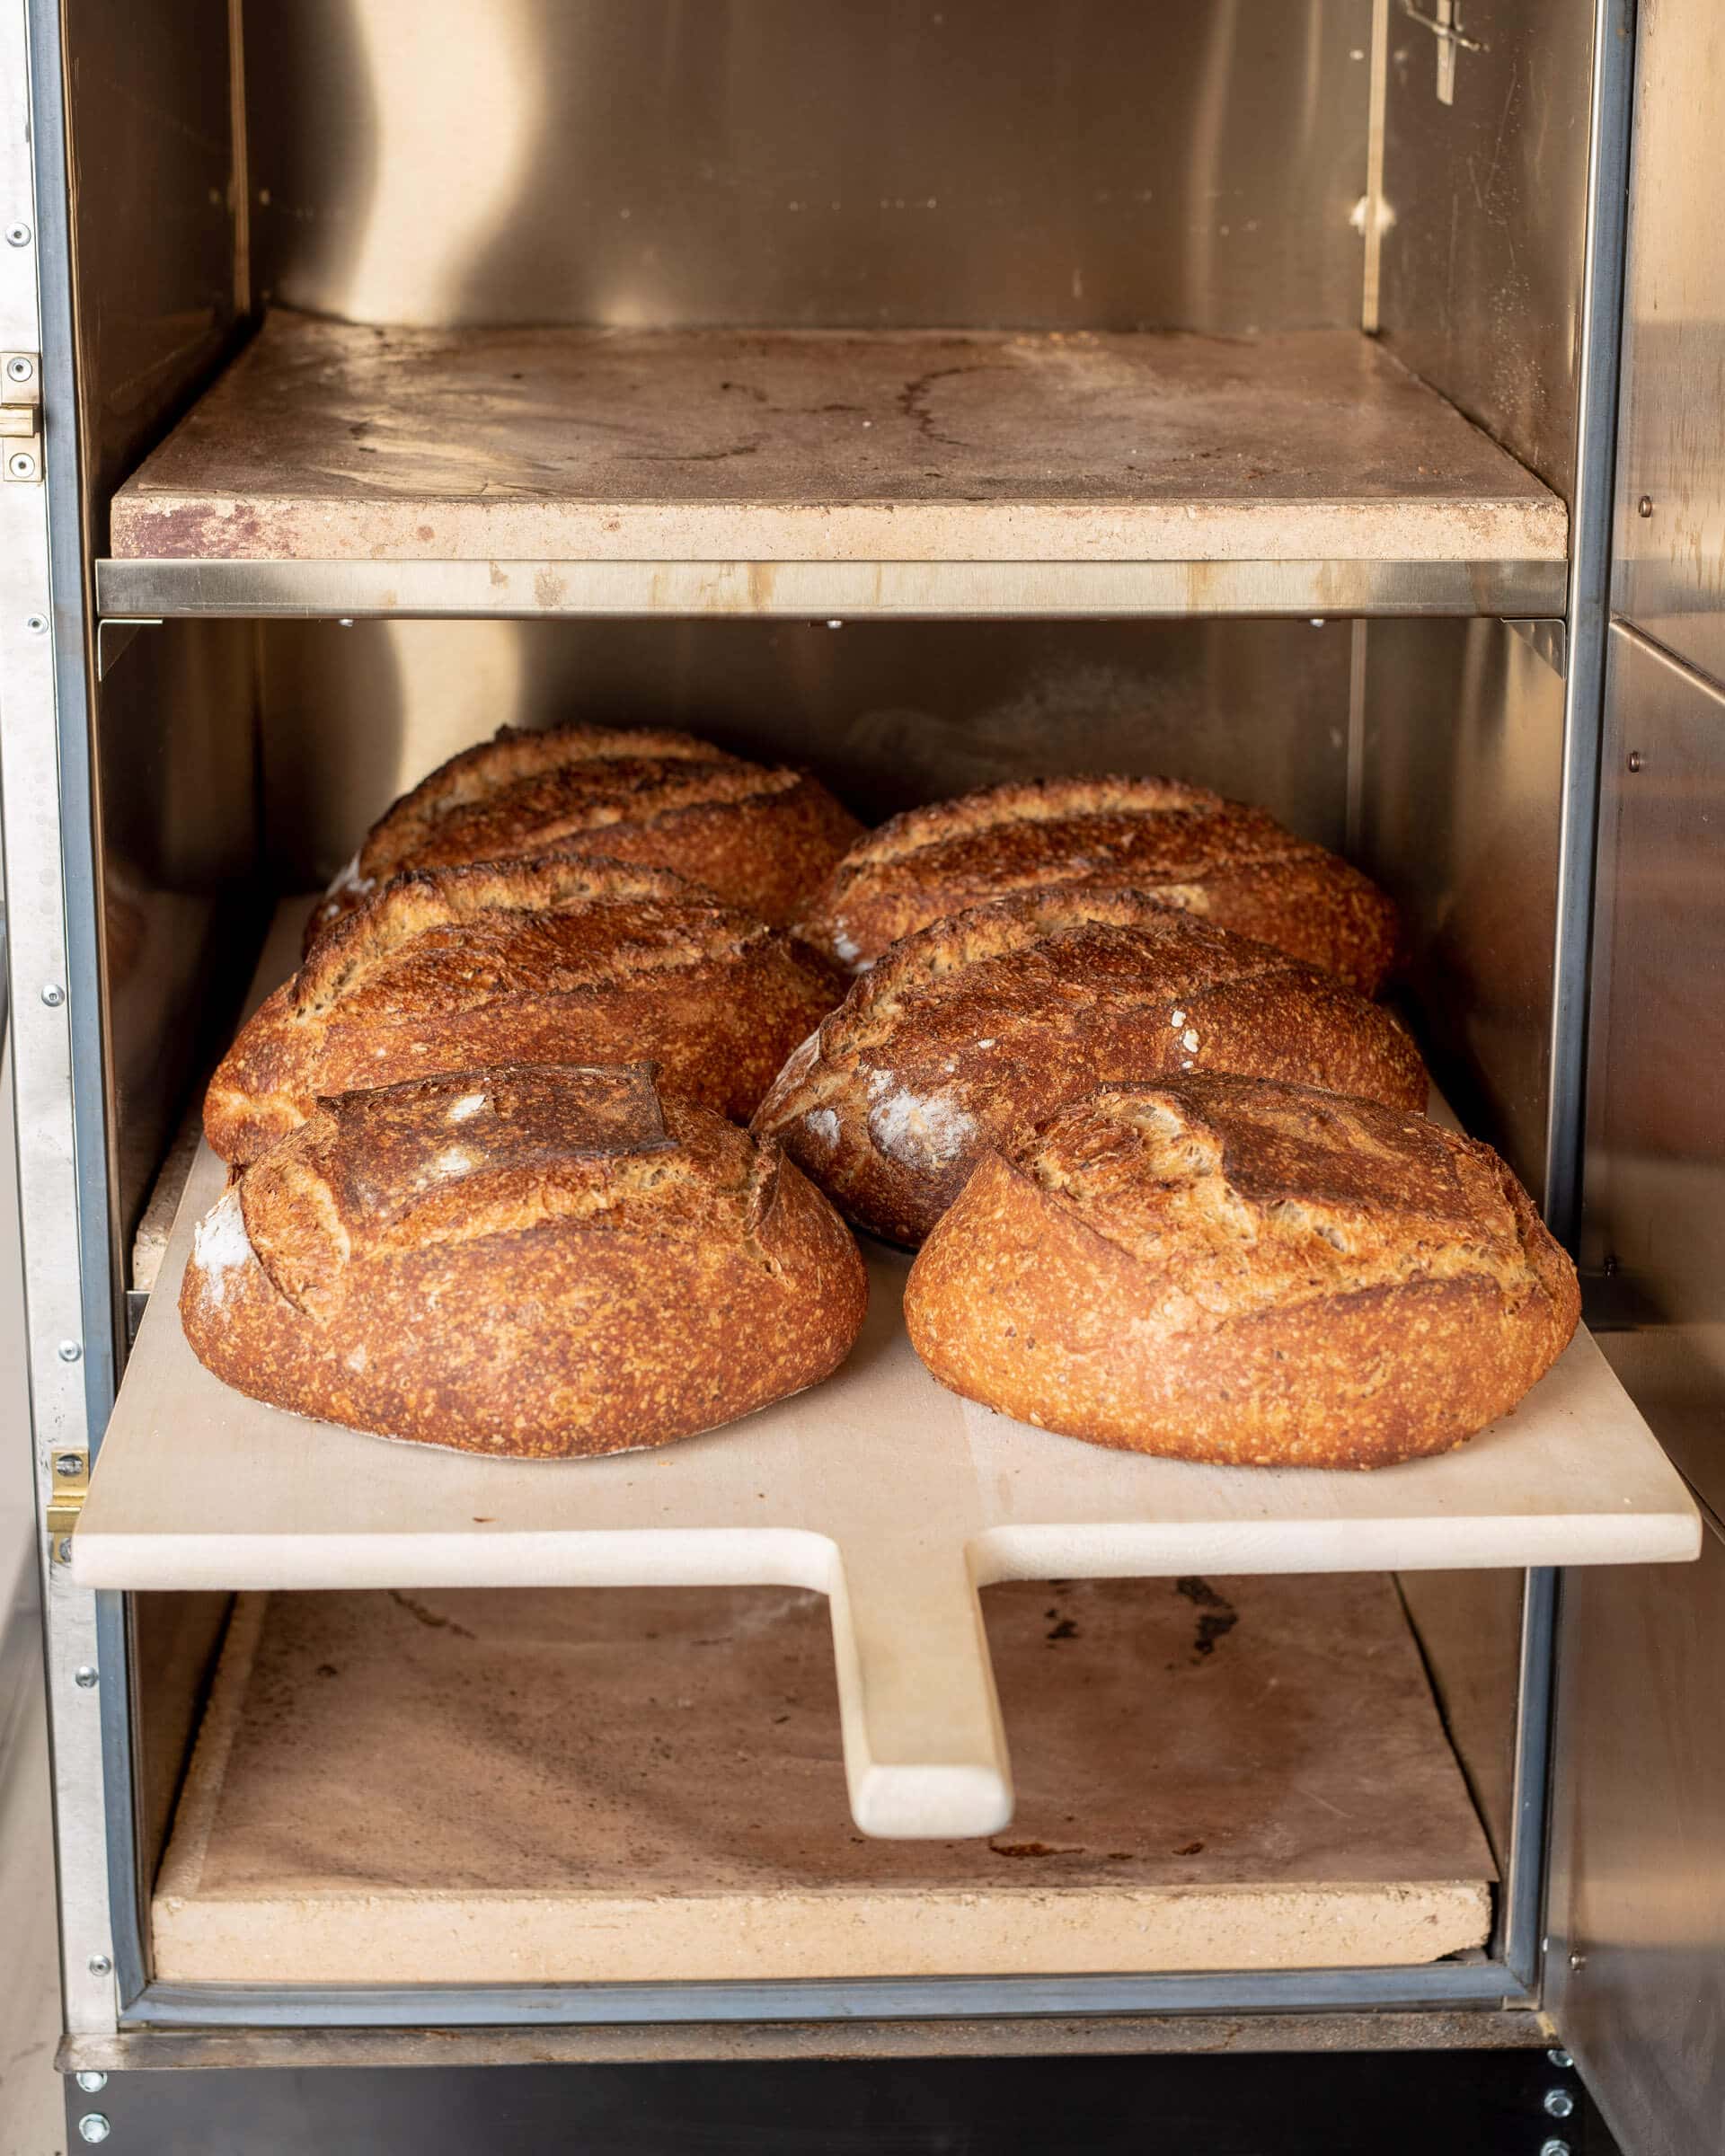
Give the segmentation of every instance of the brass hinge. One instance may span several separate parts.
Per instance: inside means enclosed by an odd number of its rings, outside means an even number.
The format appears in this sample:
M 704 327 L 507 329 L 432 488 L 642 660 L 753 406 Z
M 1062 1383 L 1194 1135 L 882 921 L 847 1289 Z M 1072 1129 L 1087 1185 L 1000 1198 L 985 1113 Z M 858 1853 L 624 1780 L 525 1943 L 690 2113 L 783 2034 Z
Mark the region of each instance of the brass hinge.
M 76 1527 L 88 1490 L 88 1456 L 82 1450 L 54 1453 L 50 1464 L 52 1485 L 45 1514 L 52 1562 L 69 1562 L 71 1538 Z
M 40 484 L 43 475 L 41 433 L 41 367 L 39 354 L 10 350 L 0 354 L 0 446 L 4 450 L 4 478 L 8 483 Z

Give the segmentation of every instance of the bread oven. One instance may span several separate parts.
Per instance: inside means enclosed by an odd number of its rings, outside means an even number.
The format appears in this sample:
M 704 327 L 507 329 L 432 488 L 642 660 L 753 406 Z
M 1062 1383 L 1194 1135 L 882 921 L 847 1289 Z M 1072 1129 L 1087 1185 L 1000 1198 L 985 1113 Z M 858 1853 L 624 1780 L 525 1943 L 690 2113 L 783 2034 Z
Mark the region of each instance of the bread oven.
M 1699 0 L 1509 0 L 1029 5 L 394 0 L 27 0 L 5 37 L 1 746 L 31 1370 L 59 1831 L 67 2069 L 111 2079 L 73 2114 L 170 2147 L 172 2081 L 219 2122 L 237 2084 L 202 2068 L 624 2062 L 1487 2049 L 1526 2059 L 1529 2136 L 1575 2109 L 1574 2058 L 1626 2149 L 1711 2147 L 1721 2062 L 1669 2001 L 1717 1992 L 1721 1833 L 1703 1674 L 1721 1622 L 1712 1211 L 1719 473 L 1678 412 L 1712 408 L 1708 235 L 1678 234 L 1668 202 L 1702 190 L 1725 78 Z M 796 849 L 989 787 L 1036 803 L 1163 776 L 1247 804 L 1391 895 L 1403 941 L 1390 1009 L 1325 1021 L 1368 1074 L 1419 1045 L 1446 1116 L 1499 1151 L 1579 1266 L 1588 1329 L 1475 1443 L 1368 1473 L 1139 1456 L 1041 1432 L 934 1384 L 898 1317 L 907 1260 L 870 1243 L 871 1312 L 838 1374 L 791 1398 L 845 1340 L 791 1341 L 698 1265 L 632 1284 L 662 1382 L 759 1413 L 649 1455 L 531 1461 L 379 1443 L 346 1392 L 217 1383 L 177 1307 L 195 1232 L 227 1179 L 197 1111 L 244 1014 L 292 973 L 314 895 L 339 914 L 413 852 L 367 835 L 394 800 L 504 727 L 524 773 L 568 727 L 697 737 L 725 770 L 797 770 L 766 825 L 700 865 L 728 902 L 809 926 Z M 836 912 L 805 947 L 734 942 L 661 1011 L 642 944 L 614 969 L 610 1024 L 706 1027 L 678 1075 L 739 1117 L 820 1008 L 809 969 L 870 958 Z M 564 1361 L 402 1306 L 345 1349 L 432 1388 L 460 1348 L 468 1420 L 537 1392 L 535 1430 L 569 1426 Z M 332 965 L 305 1032 L 222 1066 L 226 1158 L 243 1162 L 353 1074 L 333 1012 L 358 976 Z M 607 808 L 621 867 L 499 870 L 485 905 L 689 906 Z M 914 1242 L 964 1183 L 894 1182 L 879 1146 L 845 1188 L 852 1217 Z M 943 1348 L 957 1272 L 916 1322 L 927 1361 L 1026 1402 L 1022 1369 Z M 516 1063 L 438 973 L 415 992 L 469 1067 Z M 1419 1383 L 1425 1429 L 1481 1373 L 1440 1331 Z M 411 932 L 459 935 L 467 870 L 418 886 Z M 889 942 L 907 887 L 897 853 L 858 872 Z M 1411 1331 L 1337 1348 L 1337 1398 Z M 832 1091 L 792 1109 L 866 1128 L 871 1102 Z M 423 2095 L 377 2134 L 423 2145 Z M 1327 1461 L 1369 1453 L 1338 1405 Z

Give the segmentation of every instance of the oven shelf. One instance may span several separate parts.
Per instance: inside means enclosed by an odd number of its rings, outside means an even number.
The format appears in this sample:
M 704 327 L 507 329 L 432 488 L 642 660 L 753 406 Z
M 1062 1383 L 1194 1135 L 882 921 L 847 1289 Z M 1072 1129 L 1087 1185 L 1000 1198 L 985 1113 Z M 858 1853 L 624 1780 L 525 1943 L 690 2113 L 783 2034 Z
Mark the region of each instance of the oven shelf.
M 577 1463 L 506 1462 L 391 1443 L 266 1407 L 225 1387 L 193 1357 L 178 1322 L 177 1295 L 195 1222 L 221 1192 L 226 1171 L 200 1146 L 72 1542 L 72 1576 L 86 1587 L 139 1589 L 774 1584 L 818 1588 L 829 1595 L 852 1807 L 865 1831 L 895 1837 L 987 1834 L 1012 1816 L 1011 1780 L 976 1591 L 995 1580 L 1671 1561 L 1696 1555 L 1700 1519 L 1679 1478 L 1585 1331 L 1517 1409 L 1455 1453 L 1375 1473 L 1224 1469 L 1115 1454 L 1008 1421 L 939 1388 L 912 1352 L 898 1314 L 906 1259 L 877 1249 L 864 1335 L 834 1380 L 733 1426 L 656 1451 Z M 305 906 L 283 906 L 258 973 L 263 988 L 292 969 Z
M 1330 330 L 1225 340 L 1188 334 L 376 329 L 279 313 L 113 499 L 112 557 L 97 564 L 103 615 L 541 616 L 644 614 L 868 616 L 1417 614 L 1549 615 L 1563 611 L 1568 518 L 1562 503 L 1508 454 L 1362 334 Z
M 993 1661 L 1023 1772 L 1013 1828 L 987 1841 L 885 1843 L 850 1832 L 827 1626 L 818 1598 L 798 1589 L 473 1590 L 244 1596 L 237 1604 L 153 1900 L 153 1967 L 169 1984 L 616 1984 L 1407 1966 L 1485 1946 L 1495 1868 L 1392 1579 L 1350 1576 L 1004 1585 L 984 1596 Z

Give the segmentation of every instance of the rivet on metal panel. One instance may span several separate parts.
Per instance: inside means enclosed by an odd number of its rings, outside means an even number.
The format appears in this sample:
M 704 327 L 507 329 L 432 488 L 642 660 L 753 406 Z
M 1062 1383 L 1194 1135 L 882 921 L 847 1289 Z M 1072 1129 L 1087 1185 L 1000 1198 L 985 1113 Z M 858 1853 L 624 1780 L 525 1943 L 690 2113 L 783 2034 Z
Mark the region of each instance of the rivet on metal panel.
M 1570 2143 L 1562 2139 L 1552 2137 L 1542 2143 L 1538 2156 L 1571 2156 Z
M 1559 2086 L 1547 2090 L 1543 2099 L 1543 2107 L 1549 2116 L 1557 2118 L 1567 2118 L 1572 2115 L 1576 2107 L 1574 2095 L 1568 2090 Z
M 66 1453 L 56 1456 L 54 1465 L 56 1475 L 64 1479 L 75 1479 L 84 1476 L 85 1466 L 84 1456 L 80 1453 Z
M 22 247 L 29 244 L 32 235 L 29 225 L 20 221 L 14 221 L 6 227 L 5 237 L 8 243 L 14 247 Z
M 33 360 L 28 356 L 22 354 L 13 354 L 6 362 L 4 372 L 8 381 L 18 384 L 27 383 L 34 378 L 35 367 Z
M 43 985 L 40 991 L 40 1001 L 49 1009 L 58 1009 L 66 1002 L 66 992 L 62 984 L 49 983 Z
M 74 1681 L 78 1688 L 87 1690 L 95 1688 L 99 1681 L 98 1672 L 94 1666 L 87 1664 L 79 1666 L 74 1673 Z
M 90 1974 L 94 1976 L 102 1977 L 111 1974 L 113 1966 L 111 1957 L 104 1954 L 98 1954 L 90 1957 L 86 1965 Z
M 75 2077 L 76 2085 L 80 2090 L 87 2094 L 98 2093 L 107 2086 L 108 2076 L 103 2071 L 85 2070 L 78 2072 Z
M 1644 757 L 1641 751 L 1630 751 L 1626 758 L 1627 768 L 1632 773 L 1640 773 L 1644 767 Z
M 89 2143 L 98 2143 L 107 2141 L 111 2132 L 111 2123 L 106 2116 L 98 2112 L 83 2115 L 77 2121 L 77 2129 L 81 2139 Z
M 81 1344 L 75 1339 L 68 1339 L 59 1341 L 57 1350 L 59 1359 L 67 1364 L 76 1363 L 82 1358 L 83 1351 Z
M 24 626 L 31 634 L 39 634 L 45 633 L 49 625 L 47 617 L 40 614 L 31 614 L 25 618 Z
M 1575 1951 L 1569 1956 L 1569 1966 L 1572 1973 L 1579 1974 L 1586 1968 L 1588 1957 L 1584 1952 Z
M 53 1553 L 55 1561 L 64 1564 L 70 1562 L 72 1544 L 70 1535 L 58 1537 L 53 1543 Z
M 1564 2049 L 1552 2048 L 1547 2051 L 1546 2055 L 1549 2063 L 1555 2067 L 1566 2071 L 1573 2068 L 1574 2061 L 1571 2054 Z
M 1638 514 L 1643 518 L 1650 518 L 1654 511 L 1654 502 L 1650 495 L 1642 494 L 1638 502 Z

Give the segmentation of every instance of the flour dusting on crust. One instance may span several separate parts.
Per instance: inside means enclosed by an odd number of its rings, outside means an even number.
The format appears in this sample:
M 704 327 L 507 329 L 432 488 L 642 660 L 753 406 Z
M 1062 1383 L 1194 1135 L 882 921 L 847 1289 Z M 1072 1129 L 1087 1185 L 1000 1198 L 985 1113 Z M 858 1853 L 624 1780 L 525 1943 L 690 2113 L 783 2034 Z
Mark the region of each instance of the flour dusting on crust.
M 254 1260 L 253 1250 L 243 1220 L 238 1187 L 227 1189 L 212 1209 L 199 1222 L 194 1233 L 193 1262 L 202 1275 L 201 1288 L 205 1299 L 218 1308 L 225 1304 L 232 1276 Z

